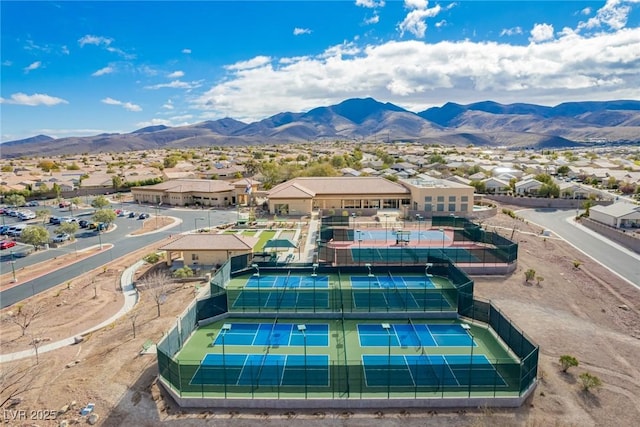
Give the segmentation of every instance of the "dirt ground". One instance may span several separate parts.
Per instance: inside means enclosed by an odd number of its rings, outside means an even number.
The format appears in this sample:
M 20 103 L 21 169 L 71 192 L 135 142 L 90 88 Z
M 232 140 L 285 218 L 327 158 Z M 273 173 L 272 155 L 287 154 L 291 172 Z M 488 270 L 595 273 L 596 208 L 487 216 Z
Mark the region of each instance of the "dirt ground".
M 88 401 L 95 402 L 100 426 L 202 426 L 206 425 L 227 426 L 289 425 L 322 426 L 405 426 L 640 426 L 640 292 L 597 263 L 590 262 L 577 250 L 552 236 L 542 237 L 540 227 L 501 214 L 482 223 L 489 229 L 514 238 L 520 245 L 517 271 L 506 277 L 474 277 L 476 297 L 490 300 L 540 345 L 539 385 L 530 399 L 519 409 L 384 410 L 350 411 L 217 410 L 180 410 L 166 397 L 156 382 L 157 368 L 154 355 L 140 354 L 146 340 L 157 341 L 172 325 L 194 295 L 195 283 L 175 285 L 158 318 L 154 300 L 143 291 L 136 309 L 136 338 L 129 315 L 86 337 L 82 343 L 39 355 L 37 365 L 34 358 L 2 365 L 5 386 L 22 371 L 26 376 L 17 384 L 27 384 L 29 389 L 21 395 L 22 401 L 10 410 L 25 410 L 34 420 L 17 421 L 8 419 L 14 412 L 3 411 L 5 425 L 59 425 L 62 420 L 86 423 L 77 410 Z M 150 248 L 119 259 L 100 270 L 72 281 L 70 289 L 64 284 L 23 304 L 22 309 L 45 302 L 45 309 L 27 329 L 28 333 L 45 338 L 67 337 L 103 320 L 119 309 L 123 298 L 114 286 L 121 270 L 150 252 Z M 22 337 L 19 326 L 2 323 L 2 353 L 28 348 L 30 337 Z M 579 376 L 585 371 L 602 379 L 602 387 L 589 392 L 583 392 Z M 565 353 L 577 357 L 579 365 L 562 374 L 558 358 Z M 52 420 L 43 420 L 47 410 L 57 411 L 74 401 L 74 408 Z M 534 268 L 537 278 L 526 284 L 524 271 Z M 576 269 L 574 261 L 583 262 Z

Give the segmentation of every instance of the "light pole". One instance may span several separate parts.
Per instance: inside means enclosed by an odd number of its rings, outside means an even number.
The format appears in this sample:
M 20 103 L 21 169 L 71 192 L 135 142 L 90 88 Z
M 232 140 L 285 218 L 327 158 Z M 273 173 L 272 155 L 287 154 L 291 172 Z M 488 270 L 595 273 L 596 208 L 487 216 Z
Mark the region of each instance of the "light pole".
M 388 359 L 387 374 L 388 372 L 387 379 L 387 397 L 389 400 L 390 396 L 390 389 L 391 367 L 391 343 L 390 324 L 388 323 L 382 323 L 381 325 L 383 329 L 385 329 L 388 335 Z
M 312 264 L 313 270 L 311 276 L 313 280 L 313 311 L 315 314 L 316 308 L 316 280 L 317 276 L 316 269 L 320 266 L 316 263 Z
M 304 324 L 298 324 L 297 327 L 298 331 L 302 333 L 303 337 L 304 347 L 304 372 L 305 394 L 305 399 L 307 399 L 308 388 L 307 379 L 307 345 L 306 332 L 305 334 L 306 329 L 306 325 Z
M 372 274 L 371 269 L 371 264 L 367 263 L 365 265 L 368 269 L 368 276 L 367 274 L 368 280 L 368 310 L 371 311 L 371 284 L 372 280 L 375 276 Z
M 10 262 L 12 270 L 12 283 L 16 283 L 17 281 L 15 270 L 15 265 L 14 267 L 15 262 L 14 258 L 14 254 L 13 250 L 11 251 L 10 252 L 11 260 Z
M 356 214 L 355 212 L 351 214 L 353 221 L 353 228 L 355 231 L 356 225 Z
M 99 247 L 101 251 L 103 248 L 101 238 L 101 229 L 100 231 L 101 224 L 98 224 L 97 229 L 99 241 Z
M 387 238 L 388 230 L 388 214 L 384 214 L 385 220 L 385 243 L 387 243 L 388 237 Z
M 226 364 L 225 341 L 226 332 L 227 334 L 231 329 L 231 324 L 226 323 L 223 324 L 221 329 L 222 335 L 222 348 L 223 370 L 223 377 L 224 389 L 224 393 L 225 399 L 227 396 L 227 387 Z
M 206 218 L 200 217 L 196 217 L 198 218 L 194 218 L 194 225 L 196 234 L 198 232 L 197 223 L 199 220 L 203 220 Z
M 260 288 L 260 275 L 259 268 L 258 264 L 255 263 L 251 264 L 251 267 L 256 269 L 256 273 L 252 274 L 257 279 L 258 291 L 258 311 L 260 311 L 261 307 L 261 301 L 260 297 L 261 293 Z
M 362 232 L 363 231 L 357 230 L 358 234 L 358 265 L 362 264 L 361 263 L 361 252 L 362 236 Z
M 420 243 L 421 235 L 421 222 L 422 218 L 420 214 L 416 214 L 416 218 L 418 222 L 418 244 Z
M 208 227 L 209 232 L 211 232 L 211 223 L 210 212 L 211 210 L 209 206 L 207 210 Z
M 470 351 L 469 371 L 468 378 L 468 394 L 469 398 L 471 397 L 471 393 L 472 383 L 471 379 L 472 375 L 473 351 L 474 345 L 474 337 L 471 331 L 471 326 L 465 323 L 462 323 L 461 326 L 467 333 L 470 337 L 471 338 Z
M 444 228 L 440 227 L 439 230 L 442 235 L 442 252 L 444 258 L 444 253 L 445 239 L 445 235 Z

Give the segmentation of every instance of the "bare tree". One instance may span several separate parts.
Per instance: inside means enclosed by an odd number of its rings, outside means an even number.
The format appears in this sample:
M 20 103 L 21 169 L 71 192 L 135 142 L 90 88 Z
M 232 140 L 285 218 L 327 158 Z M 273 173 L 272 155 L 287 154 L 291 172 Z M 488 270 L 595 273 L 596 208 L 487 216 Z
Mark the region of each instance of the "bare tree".
M 161 314 L 160 307 L 166 300 L 168 291 L 172 280 L 169 275 L 162 271 L 154 271 L 146 276 L 141 282 L 142 286 L 148 291 L 156 303 L 157 311 L 157 315 L 159 318 Z
M 43 309 L 43 305 L 31 305 L 29 306 L 20 306 L 16 313 L 11 313 L 7 315 L 3 318 L 3 321 L 17 325 L 21 328 L 22 333 L 21 337 L 25 336 L 28 327 L 29 327 L 33 320 L 37 318 L 41 313 Z
M 136 336 L 136 323 L 139 312 L 133 312 L 129 314 L 129 319 L 131 323 L 133 332 L 133 337 L 135 340 Z
M 36 365 L 39 364 L 39 348 L 42 342 L 43 342 L 42 333 L 40 332 L 33 332 L 35 333 L 30 333 L 30 339 L 31 337 L 30 345 L 33 346 L 35 352 L 36 360 Z
M 30 366 L 12 365 L 7 364 L 0 369 L 0 408 L 5 407 L 5 405 L 9 404 L 21 395 L 35 388 L 34 380 L 37 373 L 35 365 Z

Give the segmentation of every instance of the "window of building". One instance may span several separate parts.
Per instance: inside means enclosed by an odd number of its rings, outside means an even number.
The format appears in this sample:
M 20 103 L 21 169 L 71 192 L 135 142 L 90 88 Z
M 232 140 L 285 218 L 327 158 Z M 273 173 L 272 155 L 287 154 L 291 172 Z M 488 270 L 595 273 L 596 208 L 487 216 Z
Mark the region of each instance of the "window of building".
M 468 202 L 468 196 L 461 196 L 461 201 L 464 202 Z
M 455 203 L 456 201 L 456 196 L 449 196 L 449 202 L 451 203 Z
M 430 203 L 426 204 L 425 205 L 425 209 L 423 209 L 427 212 L 433 211 L 432 210 L 432 204 Z
M 468 210 L 468 204 L 461 204 L 461 211 L 463 212 L 467 212 Z
M 400 202 L 396 199 L 384 199 L 383 202 L 383 208 L 386 209 L 397 209 L 398 207 L 398 202 Z
M 197 261 L 199 260 L 199 256 L 198 254 L 192 253 L 191 256 L 191 260 L 193 261 Z
M 456 208 L 456 204 L 454 203 L 449 203 L 448 208 L 449 211 L 451 212 L 455 212 Z
M 437 211 L 439 212 L 443 212 L 444 210 L 444 203 L 438 203 L 437 206 Z
M 432 196 L 425 196 L 425 202 L 431 202 L 432 200 Z
M 440 202 L 444 202 L 444 196 L 437 196 L 437 201 Z

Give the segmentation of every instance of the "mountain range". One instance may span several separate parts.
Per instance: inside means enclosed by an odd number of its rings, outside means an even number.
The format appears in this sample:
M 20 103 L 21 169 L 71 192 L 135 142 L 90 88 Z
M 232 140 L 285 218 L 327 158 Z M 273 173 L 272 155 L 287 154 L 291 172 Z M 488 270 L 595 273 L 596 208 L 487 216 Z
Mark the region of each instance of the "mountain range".
M 162 125 L 146 127 L 129 133 L 102 134 L 84 137 L 68 137 L 56 139 L 43 135 L 20 140 L 5 142 L 0 145 L 3 157 L 56 155 L 76 153 L 118 152 L 167 148 L 313 142 L 327 140 L 353 140 L 371 142 L 393 142 L 398 141 L 461 146 L 472 144 L 478 146 L 505 146 L 509 148 L 568 148 L 595 141 L 640 142 L 640 101 L 630 100 L 575 102 L 563 103 L 553 107 L 522 103 L 504 105 L 493 101 L 486 101 L 464 105 L 451 102 L 416 113 L 390 103 L 383 103 L 371 98 L 346 100 L 336 105 L 315 108 L 305 113 L 283 112 L 253 123 L 246 123 L 230 118 L 202 122 L 186 126 L 170 127 Z

